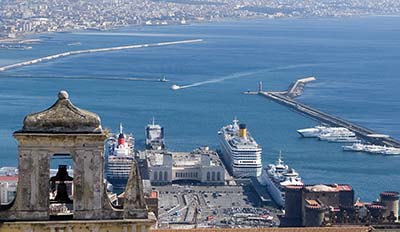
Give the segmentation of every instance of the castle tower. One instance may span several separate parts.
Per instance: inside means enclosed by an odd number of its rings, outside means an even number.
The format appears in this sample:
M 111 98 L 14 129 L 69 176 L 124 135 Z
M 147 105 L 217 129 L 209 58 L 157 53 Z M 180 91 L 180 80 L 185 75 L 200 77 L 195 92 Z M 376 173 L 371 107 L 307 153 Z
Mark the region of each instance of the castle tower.
M 384 192 L 380 193 L 380 200 L 383 205 L 386 206 L 386 210 L 383 212 L 383 216 L 386 217 L 388 217 L 393 211 L 393 215 L 396 219 L 394 220 L 398 221 L 399 213 L 399 194 L 398 192 L 386 191 L 388 192 Z
M 306 205 L 305 207 L 305 211 L 303 223 L 303 226 L 308 227 L 318 227 L 322 226 L 324 215 L 324 209 L 319 205 Z
M 284 220 L 285 222 L 285 226 L 295 227 L 297 226 L 301 226 L 302 224 L 302 196 L 303 186 L 287 186 L 285 189 L 285 216 Z
M 104 143 L 106 136 L 102 129 L 100 118 L 97 114 L 77 108 L 72 104 L 66 91 L 61 91 L 55 104 L 46 110 L 25 116 L 22 130 L 14 132 L 14 136 L 18 142 L 19 177 L 17 191 L 15 200 L 9 205 L 0 209 L 0 219 L 6 221 L 45 221 L 50 219 L 49 209 L 50 203 L 49 197 L 50 179 L 50 161 L 53 156 L 60 155 L 69 155 L 72 160 L 74 169 L 73 182 L 73 200 L 72 219 L 83 220 L 92 220 L 125 219 L 124 214 L 130 219 L 148 219 L 146 206 L 143 199 L 141 180 L 137 170 L 136 162 L 132 167 L 131 176 L 128 183 L 131 189 L 131 195 L 125 209 L 115 209 L 111 204 L 107 195 L 104 180 Z M 146 224 L 150 221 L 141 220 Z

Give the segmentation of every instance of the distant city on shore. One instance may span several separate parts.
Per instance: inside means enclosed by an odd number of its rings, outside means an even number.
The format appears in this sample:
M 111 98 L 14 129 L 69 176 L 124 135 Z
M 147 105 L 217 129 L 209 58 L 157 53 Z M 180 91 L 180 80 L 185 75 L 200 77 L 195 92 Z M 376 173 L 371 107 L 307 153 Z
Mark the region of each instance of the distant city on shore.
M 395 0 L 361 0 L 305 1 L 289 0 L 285 1 L 275 0 L 154 0 L 117 0 L 107 1 L 103 0 L 79 1 L 61 0 L 63 1 L 47 0 L 40 1 L 0 0 L 0 39 L 13 39 L 32 33 L 55 32 L 77 30 L 106 30 L 121 26 L 140 25 L 155 25 L 186 24 L 194 22 L 215 21 L 238 18 L 286 18 L 325 17 L 343 17 L 373 15 L 400 15 L 400 2 Z

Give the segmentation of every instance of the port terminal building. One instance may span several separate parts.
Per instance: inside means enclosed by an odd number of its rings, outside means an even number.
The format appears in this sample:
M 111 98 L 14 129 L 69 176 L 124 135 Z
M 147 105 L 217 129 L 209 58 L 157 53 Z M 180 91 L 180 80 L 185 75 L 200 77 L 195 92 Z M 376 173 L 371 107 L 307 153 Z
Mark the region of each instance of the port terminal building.
M 147 151 L 149 178 L 152 185 L 164 185 L 176 182 L 195 182 L 210 185 L 225 185 L 225 170 L 216 152 L 212 151 L 207 147 L 201 147 L 189 153 L 185 152 L 170 152 L 164 151 L 160 152 L 154 151 Z

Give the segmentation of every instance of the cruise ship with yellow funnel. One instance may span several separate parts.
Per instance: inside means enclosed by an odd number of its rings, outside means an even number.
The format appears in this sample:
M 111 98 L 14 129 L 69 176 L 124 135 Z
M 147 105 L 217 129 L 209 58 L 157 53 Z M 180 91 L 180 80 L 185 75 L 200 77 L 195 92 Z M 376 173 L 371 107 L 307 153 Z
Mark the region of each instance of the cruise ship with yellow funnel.
M 247 130 L 246 125 L 244 124 L 238 124 L 239 121 L 235 118 L 232 124 L 222 127 L 218 133 L 220 138 L 221 152 L 222 159 L 223 159 L 227 168 L 231 173 L 235 177 L 243 178 L 256 176 L 260 176 L 262 171 L 262 165 L 261 158 L 262 148 L 257 143 Z

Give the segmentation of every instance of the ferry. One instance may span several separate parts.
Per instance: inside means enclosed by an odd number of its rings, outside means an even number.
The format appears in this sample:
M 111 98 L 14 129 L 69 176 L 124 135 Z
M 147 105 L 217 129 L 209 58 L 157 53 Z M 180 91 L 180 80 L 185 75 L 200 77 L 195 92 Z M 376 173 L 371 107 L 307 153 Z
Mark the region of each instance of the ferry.
M 334 133 L 337 136 L 354 136 L 354 133 L 352 132 L 348 129 L 344 127 L 334 127 L 320 126 L 316 126 L 312 128 L 310 128 L 300 129 L 296 131 L 303 137 L 308 138 L 317 138 L 321 136 Z
M 278 159 L 275 164 L 270 164 L 262 170 L 262 174 L 258 179 L 259 183 L 266 186 L 267 190 L 271 197 L 274 201 L 280 207 L 284 207 L 285 203 L 285 190 L 286 186 L 303 186 L 304 184 L 299 175 L 296 171 L 284 163 L 280 154 Z
M 318 137 L 318 136 L 321 132 L 327 128 L 328 127 L 322 126 L 315 126 L 317 127 L 301 129 L 297 130 L 297 131 L 302 137 L 309 138 L 314 138 Z
M 114 189 L 124 189 L 130 174 L 131 167 L 134 160 L 134 137 L 130 134 L 124 134 L 122 124 L 120 124 L 120 130 L 118 134 L 113 135 L 108 138 L 106 143 L 108 156 L 106 160 L 106 177 L 109 182 L 114 186 Z
M 153 117 L 153 120 L 151 124 L 148 124 L 145 130 L 146 130 L 146 139 L 145 146 L 146 144 L 146 149 L 151 150 L 163 150 L 165 149 L 164 136 L 164 128 L 157 124 L 156 125 Z
M 262 167 L 261 158 L 262 148 L 257 143 L 247 130 L 246 125 L 244 124 L 238 124 L 239 121 L 235 118 L 232 124 L 222 127 L 218 133 L 221 149 L 221 157 L 225 164 L 227 168 L 231 173 L 234 177 L 243 178 L 256 177 L 261 175 Z

